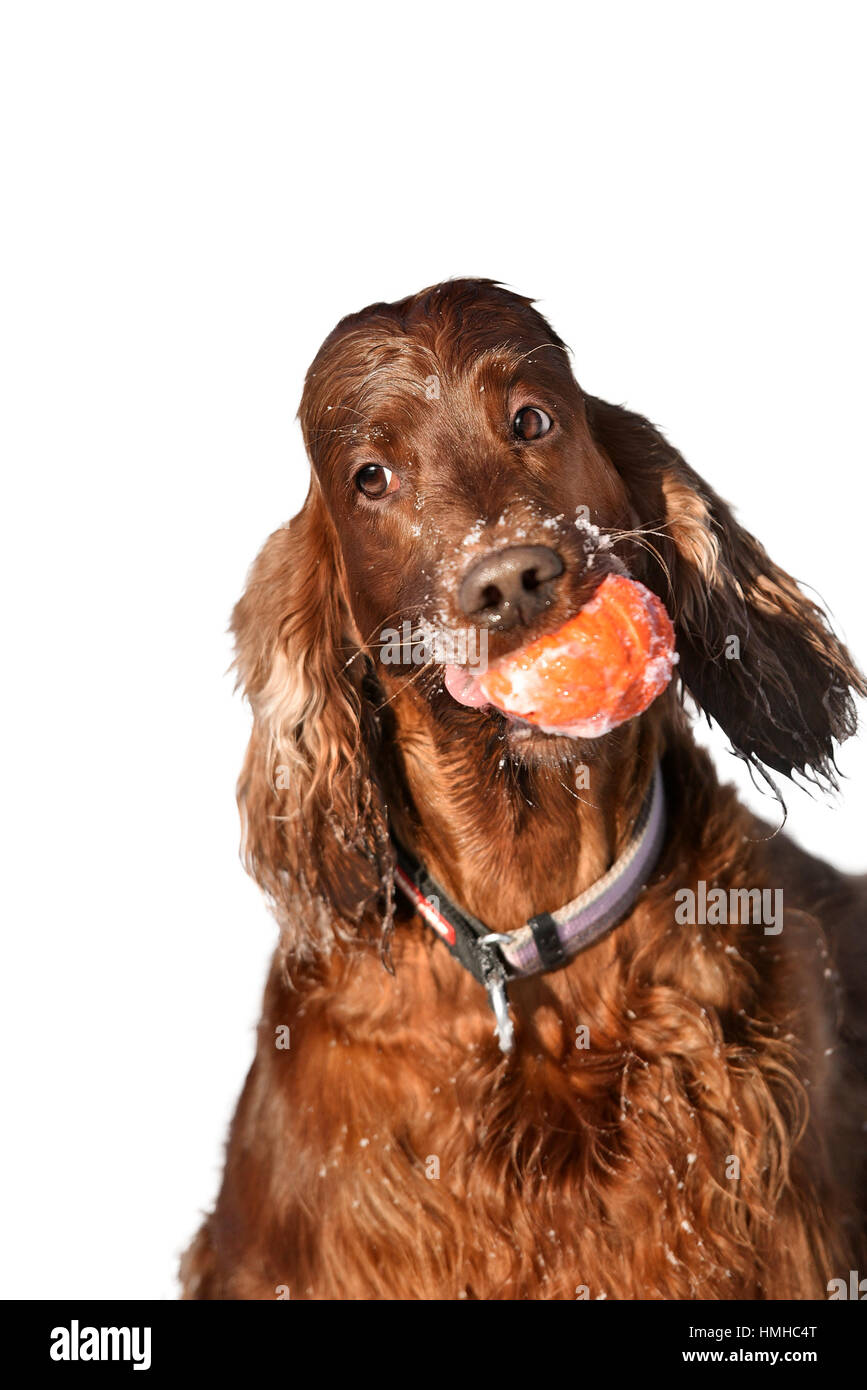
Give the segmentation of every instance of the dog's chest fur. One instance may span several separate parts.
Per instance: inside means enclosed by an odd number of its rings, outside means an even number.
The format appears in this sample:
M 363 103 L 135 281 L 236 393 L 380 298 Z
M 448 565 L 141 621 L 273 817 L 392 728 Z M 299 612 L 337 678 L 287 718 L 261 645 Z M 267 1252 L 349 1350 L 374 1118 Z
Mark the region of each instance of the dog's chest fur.
M 823 1297 L 830 1248 L 817 1249 L 816 1227 L 834 1231 L 833 1198 L 811 1125 L 794 1154 L 792 1141 L 806 1114 L 807 1088 L 819 1099 L 825 1038 L 794 1034 L 762 1014 L 762 998 L 798 993 L 798 953 L 777 949 L 764 963 L 766 984 L 743 995 L 753 1009 L 721 1018 L 710 997 L 756 967 L 713 943 L 686 952 L 681 938 L 657 945 L 654 978 L 638 967 L 648 911 L 595 951 L 592 961 L 518 986 L 513 995 L 520 1028 L 517 1056 L 501 1058 L 484 992 L 416 922 L 398 927 L 393 978 L 370 952 L 334 958 L 320 980 L 289 991 L 275 968 L 268 986 L 257 1055 L 232 1129 L 225 1189 L 203 1236 L 230 1296 L 320 1298 L 630 1298 Z

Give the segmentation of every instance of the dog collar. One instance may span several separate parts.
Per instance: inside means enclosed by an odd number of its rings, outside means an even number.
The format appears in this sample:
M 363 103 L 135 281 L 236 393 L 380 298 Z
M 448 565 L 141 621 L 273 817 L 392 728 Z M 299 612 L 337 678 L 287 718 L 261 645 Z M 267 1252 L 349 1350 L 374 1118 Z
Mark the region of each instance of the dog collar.
M 398 887 L 453 954 L 487 990 L 496 1021 L 495 1031 L 502 1051 L 507 1054 L 514 1046 L 514 1031 L 509 1013 L 506 987 L 510 981 L 557 969 L 596 942 L 624 918 L 645 886 L 660 853 L 665 835 L 665 796 L 661 770 L 658 764 L 628 844 L 605 875 L 574 899 L 552 913 L 541 913 L 510 933 L 491 932 L 486 925 L 453 902 L 422 865 L 396 843 L 397 865 L 394 876 Z

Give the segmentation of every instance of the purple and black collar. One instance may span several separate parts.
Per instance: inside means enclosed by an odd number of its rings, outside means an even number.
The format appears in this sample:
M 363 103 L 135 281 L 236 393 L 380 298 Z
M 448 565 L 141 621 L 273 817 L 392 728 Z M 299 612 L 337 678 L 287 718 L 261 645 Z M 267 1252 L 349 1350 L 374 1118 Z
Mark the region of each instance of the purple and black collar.
M 665 835 L 665 796 L 661 771 L 658 764 L 628 845 L 604 876 L 572 901 L 552 913 L 540 914 L 510 933 L 491 932 L 487 926 L 454 903 L 423 867 L 397 845 L 396 884 L 427 923 L 445 943 L 450 951 L 488 991 L 501 1050 L 506 1054 L 512 1050 L 514 1038 L 506 991 L 509 981 L 557 969 L 600 939 L 627 914 L 647 882 L 659 856 Z

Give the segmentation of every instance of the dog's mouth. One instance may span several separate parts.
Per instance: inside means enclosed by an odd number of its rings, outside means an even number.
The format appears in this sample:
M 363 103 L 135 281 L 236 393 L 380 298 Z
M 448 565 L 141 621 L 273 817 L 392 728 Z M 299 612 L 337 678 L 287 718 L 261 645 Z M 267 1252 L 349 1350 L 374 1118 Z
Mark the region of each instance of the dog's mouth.
M 523 742 L 536 738 L 549 740 L 555 738 L 579 739 L 600 737 L 611 730 L 615 724 L 608 723 L 601 712 L 589 719 L 562 726 L 549 726 L 531 721 L 507 709 L 501 708 L 491 701 L 482 689 L 480 676 L 464 667 L 446 665 L 444 669 L 444 684 L 447 691 L 458 704 L 499 718 L 505 722 L 511 740 Z
M 446 665 L 444 669 L 444 686 L 453 699 L 463 706 L 486 712 L 492 712 L 502 717 L 513 731 L 527 735 L 545 732 L 531 722 L 512 712 L 497 707 L 486 695 L 481 684 L 481 673 L 474 672 L 465 667 Z
M 447 691 L 459 704 L 473 708 L 486 708 L 490 702 L 481 687 L 480 673 L 475 673 L 466 667 L 446 664 L 444 668 L 444 684 Z
M 544 730 L 516 714 L 498 708 L 491 703 L 481 688 L 478 674 L 460 666 L 446 665 L 444 669 L 444 687 L 457 703 L 500 721 L 505 727 L 505 735 L 509 743 L 526 744 L 536 740 L 550 741 L 556 737 L 570 737 L 561 730 L 554 732 Z
M 573 739 L 596 739 L 645 711 L 669 684 L 676 660 L 672 622 L 659 598 L 639 582 L 620 574 L 610 574 L 576 614 L 555 631 L 533 639 L 481 671 L 447 662 L 444 671 L 445 689 L 459 705 L 484 712 L 496 712 L 506 719 L 511 734 L 523 740 L 537 734 Z

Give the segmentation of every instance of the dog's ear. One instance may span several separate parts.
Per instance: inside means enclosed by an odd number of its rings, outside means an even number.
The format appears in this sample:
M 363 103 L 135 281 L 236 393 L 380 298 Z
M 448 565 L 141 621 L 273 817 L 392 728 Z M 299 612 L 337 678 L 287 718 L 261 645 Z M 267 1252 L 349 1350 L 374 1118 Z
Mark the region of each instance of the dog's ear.
M 852 693 L 865 694 L 865 683 L 844 646 L 834 636 L 821 609 L 806 597 L 792 578 L 772 562 L 759 542 L 735 521 L 730 509 L 647 420 L 623 409 L 589 397 L 587 418 L 595 438 L 627 485 L 636 517 L 636 532 L 651 558 L 647 579 L 669 609 L 676 628 L 680 678 L 700 708 L 723 728 L 737 753 L 789 777 L 796 772 L 836 787 L 834 746 L 855 732 L 856 719 Z
M 269 897 L 280 922 L 286 960 L 308 960 L 327 952 L 337 939 L 355 938 L 383 894 L 386 910 L 377 917 L 387 934 L 392 906 L 392 865 L 385 810 L 371 764 L 377 733 L 374 705 L 364 694 L 366 658 L 354 639 L 354 627 L 345 597 L 345 580 L 332 524 L 314 478 L 305 506 L 293 521 L 270 536 L 252 567 L 245 592 L 232 614 L 239 676 L 252 706 L 254 724 L 237 792 L 242 820 L 242 851 L 247 868 Z

